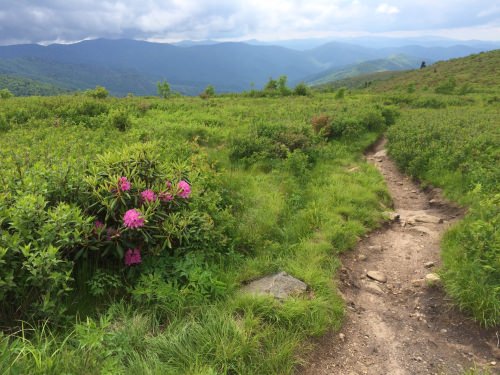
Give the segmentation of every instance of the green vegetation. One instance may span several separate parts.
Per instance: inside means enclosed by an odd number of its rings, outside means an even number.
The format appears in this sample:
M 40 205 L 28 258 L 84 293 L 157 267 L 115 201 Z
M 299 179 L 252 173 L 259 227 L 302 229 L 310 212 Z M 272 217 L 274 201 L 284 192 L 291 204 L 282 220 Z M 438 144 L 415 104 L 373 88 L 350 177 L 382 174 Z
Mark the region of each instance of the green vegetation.
M 449 197 L 471 208 L 466 218 L 447 233 L 443 241 L 443 278 L 447 292 L 482 324 L 491 326 L 499 324 L 499 176 L 498 77 L 490 77 L 493 87 L 482 85 L 483 78 L 463 79 L 475 69 L 469 58 L 438 65 L 442 79 L 421 85 L 432 66 L 394 78 L 400 88 L 377 95 L 372 87 L 362 93 L 341 88 L 334 93 L 313 94 L 304 87 L 288 88 L 286 76 L 269 80 L 266 89 L 237 95 L 217 95 L 208 87 L 203 97 L 186 98 L 168 94 L 169 99 L 140 97 L 112 98 L 102 86 L 80 95 L 5 99 L 0 107 L 0 296 L 0 369 L 1 373 L 274 374 L 292 374 L 307 349 L 307 339 L 340 327 L 344 308 L 332 277 L 339 265 L 338 254 L 353 247 L 361 236 L 380 225 L 391 202 L 379 172 L 363 161 L 362 152 L 387 130 L 390 153 L 402 168 L 425 183 L 442 186 Z M 242 293 L 239 288 L 250 280 L 283 270 L 309 284 L 309 293 L 282 301 Z M 477 55 L 489 66 L 499 53 Z
M 461 307 L 472 312 L 476 319 L 485 325 L 492 326 L 500 323 L 500 259 L 499 255 L 500 243 L 499 231 L 500 221 L 500 168 L 498 167 L 500 158 L 500 129 L 498 125 L 498 109 L 494 106 L 488 105 L 480 108 L 467 108 L 459 107 L 442 109 L 437 112 L 433 109 L 414 110 L 404 116 L 389 132 L 390 153 L 401 167 L 413 176 L 437 186 L 442 186 L 450 198 L 471 207 L 466 219 L 448 232 L 443 241 L 443 266 L 442 274 L 447 291 L 455 298 Z
M 10 98 L 1 106 L 0 155 L 2 162 L 0 198 L 1 324 L 18 333 L 0 337 L 0 368 L 6 373 L 233 373 L 262 374 L 291 373 L 299 362 L 306 338 L 340 326 L 343 308 L 332 278 L 338 265 L 337 254 L 352 247 L 363 234 L 383 221 L 382 207 L 390 204 L 381 176 L 361 159 L 361 152 L 386 129 L 385 106 L 349 97 L 339 102 L 330 97 L 242 98 L 237 97 L 149 99 L 132 97 L 119 99 L 83 95 L 47 98 Z M 238 291 L 243 282 L 282 270 L 304 280 L 310 287 L 309 293 L 280 302 L 271 298 L 246 295 Z M 323 113 L 333 120 L 330 124 L 335 131 L 328 137 L 313 130 L 313 118 Z
M 405 91 L 409 84 L 413 83 L 418 93 L 426 92 L 431 88 L 439 93 L 440 89 L 444 85 L 446 93 L 461 94 L 464 87 L 469 92 L 493 93 L 497 91 L 498 76 L 497 65 L 500 58 L 500 49 L 489 52 L 476 54 L 463 58 L 440 62 L 430 65 L 425 68 L 416 70 L 398 75 L 392 79 L 378 82 L 372 86 L 371 90 L 378 93 L 385 92 Z M 447 88 L 451 84 L 452 87 Z
M 388 95 L 386 102 L 397 103 L 406 109 L 398 122 L 388 133 L 390 154 L 407 173 L 427 183 L 442 187 L 449 198 L 470 207 L 465 219 L 447 233 L 442 242 L 443 269 L 442 274 L 446 290 L 464 310 L 471 312 L 475 319 L 485 326 L 494 326 L 500 324 L 500 239 L 499 235 L 500 219 L 500 129 L 498 119 L 498 98 L 499 76 L 491 74 L 500 61 L 500 50 L 442 63 L 407 74 L 386 83 L 393 85 L 411 81 L 420 91 L 425 83 L 429 91 L 439 94 Z M 429 76 L 439 74 L 442 80 L 430 81 Z M 473 90 L 456 90 L 461 85 Z
M 16 96 L 33 96 L 38 95 L 42 96 L 57 95 L 65 93 L 69 91 L 51 84 L 43 82 L 38 81 L 31 79 L 8 75 L 0 74 L 0 90 L 6 89 L 13 93 Z

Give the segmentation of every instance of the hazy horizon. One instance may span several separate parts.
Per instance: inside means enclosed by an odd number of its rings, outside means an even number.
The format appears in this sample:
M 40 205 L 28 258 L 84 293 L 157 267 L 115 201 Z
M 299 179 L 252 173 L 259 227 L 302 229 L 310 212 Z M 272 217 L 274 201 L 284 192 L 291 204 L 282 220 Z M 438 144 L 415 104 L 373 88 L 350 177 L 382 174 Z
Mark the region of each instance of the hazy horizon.
M 100 1 L 94 0 L 79 0 L 68 2 L 57 0 L 8 1 L 0 3 L 0 45 L 35 43 L 41 44 L 70 43 L 91 39 L 131 39 L 169 43 L 187 40 L 246 41 L 255 39 L 261 41 L 277 41 L 315 39 L 342 39 L 355 37 L 428 38 L 436 37 L 463 40 L 500 41 L 500 5 L 493 1 L 464 1 L 458 6 L 451 0 L 436 2 L 428 0 L 420 1 L 405 1 L 287 0 L 264 1 L 210 0 L 145 0 L 139 4 L 131 0 Z

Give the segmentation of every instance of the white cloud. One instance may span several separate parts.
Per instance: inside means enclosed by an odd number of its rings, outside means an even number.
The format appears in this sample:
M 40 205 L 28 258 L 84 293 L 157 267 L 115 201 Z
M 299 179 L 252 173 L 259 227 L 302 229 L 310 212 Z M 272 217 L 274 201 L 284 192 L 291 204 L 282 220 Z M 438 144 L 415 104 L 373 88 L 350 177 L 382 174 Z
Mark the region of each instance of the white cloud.
M 377 13 L 391 15 L 399 13 L 401 11 L 396 6 L 392 6 L 388 4 L 384 3 L 383 3 L 379 5 L 376 10 Z
M 271 40 L 334 35 L 352 35 L 357 34 L 436 31 L 473 28 L 497 28 L 500 24 L 500 17 L 496 0 L 400 0 L 391 4 L 391 0 L 140 0 L 34 0 L 12 1 L 0 0 L 0 45 L 15 41 L 36 42 L 56 40 L 73 41 L 98 37 L 147 39 L 151 40 L 210 39 L 237 40 L 255 38 Z M 489 38 L 500 39 L 497 33 Z

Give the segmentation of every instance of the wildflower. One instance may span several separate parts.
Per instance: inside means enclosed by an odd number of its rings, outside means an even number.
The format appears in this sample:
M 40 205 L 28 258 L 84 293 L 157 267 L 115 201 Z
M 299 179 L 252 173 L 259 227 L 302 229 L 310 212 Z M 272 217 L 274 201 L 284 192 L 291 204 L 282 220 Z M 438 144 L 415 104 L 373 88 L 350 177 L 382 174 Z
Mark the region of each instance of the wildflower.
M 127 178 L 128 177 L 120 177 L 119 182 L 119 189 L 122 191 L 128 191 L 131 189 L 131 185 Z
M 128 249 L 125 254 L 124 261 L 126 266 L 130 266 L 135 264 L 139 264 L 142 262 L 140 250 L 139 248 L 134 248 L 136 249 Z
M 141 193 L 141 195 L 142 199 L 146 202 L 151 202 L 156 200 L 157 198 L 157 197 L 153 190 L 149 189 L 146 190 Z
M 96 230 L 101 230 L 104 226 L 104 222 L 103 224 L 100 220 L 96 220 L 94 223 L 94 226 Z
M 186 181 L 182 180 L 178 183 L 178 190 L 177 195 L 182 198 L 189 198 L 189 197 L 191 193 L 191 188 L 189 184 Z
M 145 221 L 142 215 L 142 213 L 135 209 L 131 209 L 126 212 L 123 218 L 124 224 L 126 226 L 130 228 L 139 228 L 143 226 Z
M 168 192 L 163 192 L 159 194 L 159 199 L 164 202 L 168 202 L 173 200 L 174 198 L 172 194 Z

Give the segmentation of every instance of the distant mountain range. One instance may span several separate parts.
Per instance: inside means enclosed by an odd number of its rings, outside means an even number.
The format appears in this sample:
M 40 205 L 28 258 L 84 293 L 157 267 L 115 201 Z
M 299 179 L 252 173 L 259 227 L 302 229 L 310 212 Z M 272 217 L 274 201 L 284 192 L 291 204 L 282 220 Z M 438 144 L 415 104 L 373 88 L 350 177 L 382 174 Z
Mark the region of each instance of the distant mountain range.
M 291 84 L 303 81 L 335 79 L 343 75 L 383 69 L 388 70 L 418 68 L 421 61 L 438 61 L 467 55 L 494 48 L 493 44 L 478 46 L 479 41 L 470 45 L 432 46 L 411 45 L 374 48 L 345 42 L 331 42 L 305 50 L 293 49 L 251 41 L 247 43 L 240 42 L 220 43 L 212 41 L 191 42 L 187 40 L 176 45 L 123 39 L 119 40 L 95 39 L 67 45 L 56 44 L 45 46 L 32 44 L 5 46 L 0 47 L 0 75 L 34 80 L 65 90 L 83 90 L 100 85 L 104 86 L 114 95 L 121 96 L 130 93 L 138 95 L 156 95 L 156 82 L 166 79 L 176 91 L 189 95 L 199 94 L 208 84 L 214 85 L 218 92 L 235 92 L 262 87 L 269 78 L 287 75 Z M 395 62 L 394 56 L 398 56 L 399 63 Z

